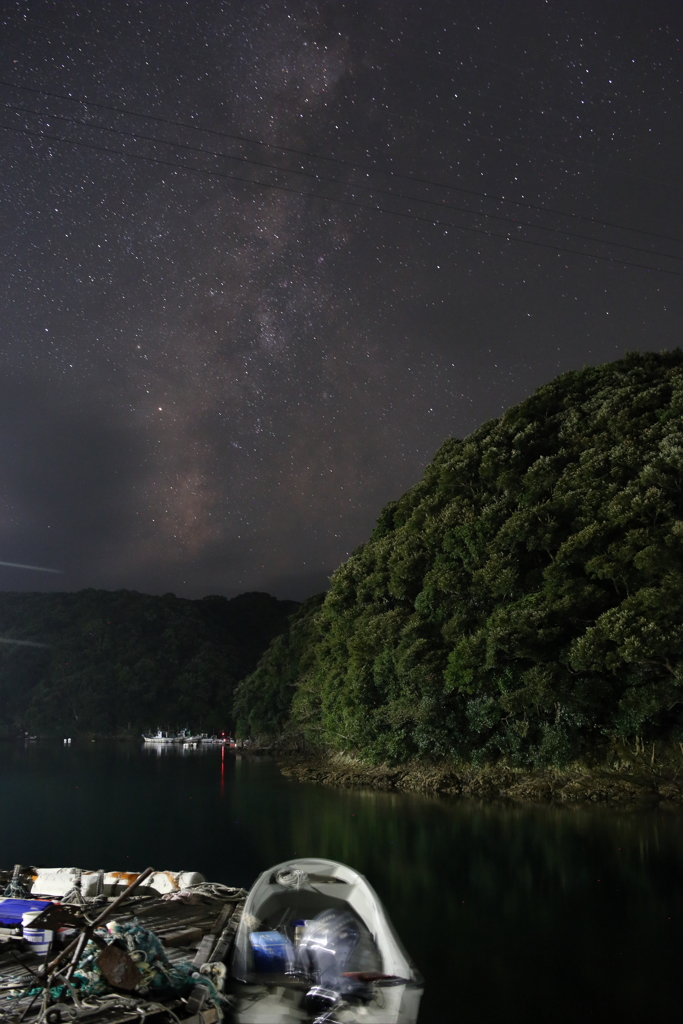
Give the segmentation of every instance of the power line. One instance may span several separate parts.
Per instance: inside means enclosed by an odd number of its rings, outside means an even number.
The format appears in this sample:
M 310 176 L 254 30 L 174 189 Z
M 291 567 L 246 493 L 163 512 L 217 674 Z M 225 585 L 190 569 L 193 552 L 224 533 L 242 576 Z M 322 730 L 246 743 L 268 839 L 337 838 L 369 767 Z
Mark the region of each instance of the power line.
M 490 141 L 500 146 L 512 147 L 534 153 L 543 153 L 563 162 L 589 167 L 614 176 L 630 178 L 640 182 L 646 182 L 659 186 L 663 186 L 680 190 L 680 184 L 661 178 L 657 178 L 625 170 L 623 166 L 616 166 L 613 161 L 608 161 L 602 166 L 595 161 L 575 156 L 568 156 L 564 153 L 538 146 L 513 138 L 506 138 L 501 131 L 498 135 L 485 135 L 471 127 L 459 128 L 445 122 L 423 117 L 414 117 L 407 114 L 396 114 L 389 110 L 386 117 L 421 124 L 430 124 L 464 136 L 469 140 L 474 138 Z M 563 216 L 584 220 L 594 223 L 677 242 L 683 241 L 682 239 L 637 228 L 606 222 L 575 214 L 562 213 Z M 531 208 L 546 212 L 560 214 L 561 212 L 548 208 L 529 204 Z M 516 203 L 515 199 L 502 201 Z M 439 185 L 438 187 L 449 188 L 450 186 Z M 488 116 L 483 111 L 481 117 Z
M 83 126 L 133 139 L 140 140 L 217 158 L 236 161 L 267 169 L 301 176 L 318 181 L 342 186 L 347 191 L 359 190 L 384 196 L 420 203 L 438 208 L 484 218 L 544 232 L 563 235 L 567 237 L 602 245 L 614 246 L 635 252 L 680 261 L 683 257 L 626 243 L 596 238 L 565 229 L 519 221 L 513 217 L 460 207 L 430 199 L 413 196 L 360 183 L 347 183 L 339 179 L 331 178 L 297 168 L 291 168 L 256 160 L 240 155 L 226 154 L 203 148 L 98 124 L 94 122 L 58 114 L 48 114 L 11 104 L 4 104 L 7 109 L 40 117 L 60 120 L 71 124 Z
M 261 140 L 197 126 L 191 123 L 165 118 L 82 98 L 0 80 L 0 85 L 11 89 L 27 91 L 35 94 L 94 107 L 127 116 L 134 116 L 176 127 L 180 127 L 231 140 L 267 148 L 296 155 L 330 162 L 357 170 L 384 174 L 399 179 L 505 203 L 603 226 L 616 228 L 680 243 L 683 239 L 629 226 L 559 210 L 527 202 L 490 194 L 400 173 L 395 171 L 364 167 L 347 160 L 265 142 Z
M 589 253 L 509 235 L 504 235 L 481 228 L 476 228 L 376 206 L 369 206 L 349 199 L 328 197 L 285 186 L 242 177 L 226 173 L 181 164 L 155 157 L 122 151 L 81 141 L 76 141 L 23 128 L 0 125 L 0 129 L 17 134 L 75 146 L 122 157 L 136 159 L 193 173 L 235 181 L 252 186 L 269 189 L 369 211 L 386 214 L 423 223 L 487 236 L 493 238 L 581 256 L 600 261 L 683 277 L 683 272 L 636 263 L 615 257 Z

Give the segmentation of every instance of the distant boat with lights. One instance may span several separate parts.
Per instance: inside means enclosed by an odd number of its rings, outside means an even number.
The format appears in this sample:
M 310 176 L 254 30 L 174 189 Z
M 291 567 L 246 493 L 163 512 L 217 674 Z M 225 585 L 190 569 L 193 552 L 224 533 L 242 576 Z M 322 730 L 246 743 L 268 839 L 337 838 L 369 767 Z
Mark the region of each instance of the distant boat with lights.
M 143 734 L 143 739 L 145 743 L 162 745 L 169 744 L 179 744 L 198 743 L 203 740 L 205 734 L 197 735 L 191 734 L 189 730 L 182 730 L 178 733 L 174 733 L 158 730 L 156 734 L 151 735 Z
M 235 747 L 235 740 L 230 736 L 223 734 L 219 736 L 209 736 L 205 733 L 199 734 L 193 734 L 186 729 L 176 733 L 159 730 L 154 734 L 143 734 L 143 740 L 145 744 L 163 745 L 174 744 L 181 745 L 185 747 L 196 747 L 200 745 L 215 745 Z

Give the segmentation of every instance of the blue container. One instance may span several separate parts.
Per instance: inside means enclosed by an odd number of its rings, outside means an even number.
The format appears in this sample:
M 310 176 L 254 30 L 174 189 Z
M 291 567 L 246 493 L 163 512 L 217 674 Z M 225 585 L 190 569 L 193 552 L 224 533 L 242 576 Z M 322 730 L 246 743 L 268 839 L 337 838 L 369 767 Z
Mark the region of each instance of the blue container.
M 249 937 L 253 953 L 255 970 L 260 973 L 277 973 L 281 974 L 291 969 L 295 961 L 294 949 L 289 939 L 284 935 L 276 931 L 251 932 Z
M 21 924 L 24 913 L 43 910 L 50 905 L 50 901 L 46 900 L 32 900 L 0 897 L 0 926 L 9 927 Z

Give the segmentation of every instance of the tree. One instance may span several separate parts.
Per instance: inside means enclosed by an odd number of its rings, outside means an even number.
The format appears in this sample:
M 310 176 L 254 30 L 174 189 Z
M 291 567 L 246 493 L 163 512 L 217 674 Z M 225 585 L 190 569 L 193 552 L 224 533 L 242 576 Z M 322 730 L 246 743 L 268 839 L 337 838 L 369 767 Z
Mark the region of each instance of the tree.
M 378 760 L 404 760 L 413 755 L 447 755 L 479 763 L 503 757 L 517 764 L 562 763 L 616 736 L 683 737 L 683 352 L 634 354 L 608 365 L 563 374 L 498 419 L 485 424 L 464 440 L 446 440 L 417 485 L 382 511 L 370 540 L 336 571 L 305 650 L 297 652 L 290 722 L 318 743 Z M 248 705 L 242 712 L 246 722 L 260 697 L 256 683 L 269 677 L 271 652 L 261 662 Z

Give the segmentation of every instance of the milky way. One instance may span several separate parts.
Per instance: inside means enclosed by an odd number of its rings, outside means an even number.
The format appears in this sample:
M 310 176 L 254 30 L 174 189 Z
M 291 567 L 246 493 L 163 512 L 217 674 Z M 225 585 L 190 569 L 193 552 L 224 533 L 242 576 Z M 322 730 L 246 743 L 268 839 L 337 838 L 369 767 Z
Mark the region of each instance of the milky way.
M 445 437 L 462 436 L 563 370 L 616 358 L 628 350 L 671 348 L 681 340 L 683 253 L 678 165 L 682 130 L 680 4 L 497 2 L 166 2 L 26 0 L 1 7 L 0 69 L 1 93 L 0 171 L 0 559 L 64 569 L 51 577 L 0 566 L 0 589 L 129 588 L 191 596 L 259 589 L 298 599 L 325 587 L 327 576 L 369 533 L 382 505 L 412 485 Z

